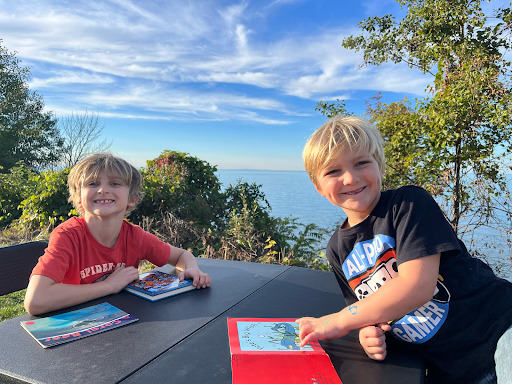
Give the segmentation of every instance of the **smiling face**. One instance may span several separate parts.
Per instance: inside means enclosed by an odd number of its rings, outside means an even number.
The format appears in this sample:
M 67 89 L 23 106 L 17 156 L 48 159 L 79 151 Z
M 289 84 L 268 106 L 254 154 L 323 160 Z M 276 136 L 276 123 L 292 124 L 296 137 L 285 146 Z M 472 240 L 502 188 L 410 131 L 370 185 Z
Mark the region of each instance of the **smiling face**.
M 342 208 L 348 217 L 347 226 L 354 226 L 364 220 L 372 211 L 380 200 L 382 178 L 385 167 L 385 160 L 383 146 L 383 140 L 377 128 L 370 121 L 354 116 L 337 116 L 332 117 L 315 131 L 307 141 L 303 151 L 303 159 L 305 168 L 318 192 L 333 204 Z
M 88 204 L 87 200 L 81 196 L 84 188 L 92 188 L 94 184 L 100 181 L 103 176 L 107 176 L 113 181 L 112 185 L 116 184 L 126 186 L 129 190 L 129 203 L 127 207 L 126 215 L 130 213 L 138 202 L 140 202 L 143 196 L 143 181 L 141 173 L 134 167 L 124 160 L 107 153 L 98 153 L 89 156 L 72 168 L 68 176 L 69 193 L 70 195 L 68 201 L 72 203 L 74 207 L 80 216 L 85 216 L 84 205 Z M 105 200 L 102 203 L 107 204 Z
M 80 204 L 84 212 L 87 221 L 93 217 L 99 217 L 103 219 L 110 218 L 124 218 L 128 208 L 133 206 L 134 202 L 130 200 L 130 188 L 121 178 L 102 172 L 96 178 L 92 178 L 85 180 L 81 188 L 80 195 Z
M 315 186 L 318 192 L 329 200 L 333 204 L 343 209 L 348 219 L 348 225 L 352 226 L 356 225 L 362 221 L 370 214 L 377 204 L 380 198 L 382 175 L 377 162 L 369 152 L 363 149 L 357 150 L 348 150 L 334 157 L 323 167 L 317 172 Z

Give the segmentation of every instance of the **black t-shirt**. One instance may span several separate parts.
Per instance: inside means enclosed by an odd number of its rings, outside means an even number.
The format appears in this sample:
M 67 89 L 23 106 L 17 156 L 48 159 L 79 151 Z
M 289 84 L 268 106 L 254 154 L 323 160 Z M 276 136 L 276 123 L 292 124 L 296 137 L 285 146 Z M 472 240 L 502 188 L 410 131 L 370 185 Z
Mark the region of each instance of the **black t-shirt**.
M 356 226 L 346 229 L 338 228 L 328 243 L 327 255 L 346 300 L 349 305 L 369 295 L 395 276 L 401 263 L 414 259 L 439 253 L 441 254 L 439 274 L 436 291 L 432 300 L 395 322 L 390 333 L 404 346 L 422 355 L 427 361 L 429 383 L 462 383 L 492 369 L 497 340 L 512 323 L 512 283 L 496 277 L 490 268 L 483 262 L 469 255 L 463 243 L 459 240 L 437 204 L 427 191 L 417 187 L 409 186 L 394 190 L 382 192 L 380 200 L 370 216 Z

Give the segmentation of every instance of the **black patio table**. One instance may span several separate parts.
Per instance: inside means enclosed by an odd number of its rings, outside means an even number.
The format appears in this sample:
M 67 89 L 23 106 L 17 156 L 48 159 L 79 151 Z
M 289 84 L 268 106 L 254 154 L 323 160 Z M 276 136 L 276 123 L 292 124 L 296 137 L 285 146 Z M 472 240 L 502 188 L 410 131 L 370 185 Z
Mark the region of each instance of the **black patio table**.
M 60 311 L 64 312 L 103 302 L 107 302 L 139 318 L 137 322 L 96 335 L 46 349 L 41 348 L 33 338 L 20 326 L 20 322 L 34 318 L 28 314 L 0 323 L 0 383 L 142 383 L 170 383 L 180 379 L 190 383 L 231 383 L 231 363 L 227 327 L 227 317 L 271 317 L 294 318 L 306 316 L 319 316 L 339 310 L 346 305 L 333 273 L 296 267 L 200 258 L 198 262 L 202 270 L 212 275 L 211 288 L 186 293 L 156 302 L 151 302 L 125 292 L 108 296 Z M 391 348 L 384 362 L 372 361 L 367 357 L 359 344 L 356 331 L 343 338 L 321 342 L 344 384 L 369 383 L 415 384 L 424 382 L 424 361 L 408 353 Z

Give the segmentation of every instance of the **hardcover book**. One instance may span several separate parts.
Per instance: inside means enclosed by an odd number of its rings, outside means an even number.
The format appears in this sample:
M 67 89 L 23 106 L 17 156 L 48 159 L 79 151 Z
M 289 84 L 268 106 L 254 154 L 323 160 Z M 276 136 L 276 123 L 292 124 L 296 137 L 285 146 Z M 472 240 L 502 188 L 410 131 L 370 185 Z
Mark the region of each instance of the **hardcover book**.
M 127 285 L 124 289 L 129 292 L 151 301 L 155 301 L 196 289 L 192 284 L 192 280 L 188 280 L 180 281 L 176 273 L 176 269 L 169 265 L 167 265 L 162 267 L 154 269 L 148 272 L 139 275 L 139 280 L 133 282 Z
M 46 348 L 76 340 L 109 330 L 137 321 L 138 319 L 106 302 L 100 304 L 65 313 L 48 317 L 21 322 L 21 326 L 44 348 Z
M 317 341 L 300 348 L 299 328 L 294 319 L 280 318 L 228 318 L 228 330 L 231 355 L 232 375 L 233 384 L 269 383 L 274 382 L 285 384 L 307 383 L 312 384 L 341 384 L 341 381 L 331 362 L 329 357 Z

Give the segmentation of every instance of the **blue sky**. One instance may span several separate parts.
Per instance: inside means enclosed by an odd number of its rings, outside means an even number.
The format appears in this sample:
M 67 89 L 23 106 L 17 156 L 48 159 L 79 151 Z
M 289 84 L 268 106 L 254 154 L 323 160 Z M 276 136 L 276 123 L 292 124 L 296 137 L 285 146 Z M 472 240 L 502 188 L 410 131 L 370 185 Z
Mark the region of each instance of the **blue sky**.
M 140 167 L 167 149 L 186 152 L 222 169 L 267 169 L 302 170 L 301 153 L 306 139 L 326 119 L 314 108 L 320 100 L 344 99 L 349 110 L 357 114 L 365 112 L 365 101 L 380 91 L 388 101 L 423 96 L 426 85 L 431 79 L 403 65 L 388 65 L 359 69 L 362 59 L 359 53 L 346 50 L 340 45 L 344 37 L 359 33 L 358 22 L 371 16 L 402 12 L 394 0 L 365 1 L 313 0 L 236 1 L 226 0 L 153 0 L 137 1 L 123 0 L 73 1 L 51 0 L 0 0 L 0 37 L 2 45 L 22 60 L 21 65 L 30 67 L 32 77 L 29 87 L 43 96 L 46 107 L 58 117 L 86 110 L 98 114 L 104 127 L 104 137 L 112 142 L 111 151 Z

